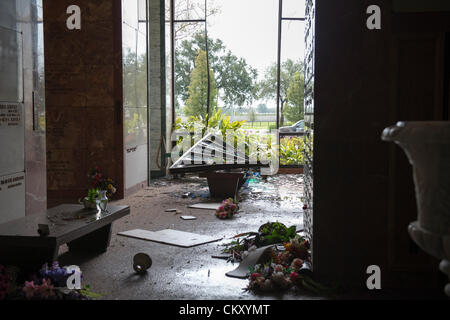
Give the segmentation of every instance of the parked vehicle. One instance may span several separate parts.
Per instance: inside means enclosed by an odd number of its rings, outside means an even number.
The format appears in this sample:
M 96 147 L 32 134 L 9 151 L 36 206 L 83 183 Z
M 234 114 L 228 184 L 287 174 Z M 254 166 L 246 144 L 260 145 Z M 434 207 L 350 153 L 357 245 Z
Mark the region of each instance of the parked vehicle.
M 279 130 L 280 133 L 288 133 L 297 132 L 304 133 L 304 120 L 301 120 L 290 126 L 288 126 L 280 127 Z

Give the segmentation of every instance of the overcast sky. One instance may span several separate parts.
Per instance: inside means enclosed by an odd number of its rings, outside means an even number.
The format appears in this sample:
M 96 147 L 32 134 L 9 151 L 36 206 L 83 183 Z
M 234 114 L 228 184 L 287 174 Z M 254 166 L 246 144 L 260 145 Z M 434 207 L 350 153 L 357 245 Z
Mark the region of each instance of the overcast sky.
M 236 56 L 245 58 L 249 64 L 256 68 L 261 76 L 266 67 L 277 60 L 278 11 L 278 0 L 213 0 L 220 9 L 219 13 L 208 18 L 208 37 L 221 39 L 224 43 Z M 304 26 L 305 22 L 293 21 L 283 21 L 282 50 L 282 61 L 289 58 L 294 60 L 303 59 L 304 53 Z M 304 17 L 304 0 L 284 0 L 283 13 L 283 17 Z

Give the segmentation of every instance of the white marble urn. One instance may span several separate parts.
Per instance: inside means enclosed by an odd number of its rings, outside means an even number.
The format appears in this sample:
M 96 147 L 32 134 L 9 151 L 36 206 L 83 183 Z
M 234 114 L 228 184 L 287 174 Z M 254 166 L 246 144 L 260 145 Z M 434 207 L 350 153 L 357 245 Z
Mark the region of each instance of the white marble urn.
M 404 150 L 413 168 L 413 174 L 418 212 L 418 219 L 409 225 L 408 230 L 411 237 L 421 248 L 429 254 L 441 260 L 440 270 L 450 277 L 450 146 L 450 121 L 430 121 L 428 122 L 399 122 L 394 126 L 386 128 L 382 134 L 382 140 L 396 143 Z M 445 288 L 446 295 L 450 296 L 450 283 Z

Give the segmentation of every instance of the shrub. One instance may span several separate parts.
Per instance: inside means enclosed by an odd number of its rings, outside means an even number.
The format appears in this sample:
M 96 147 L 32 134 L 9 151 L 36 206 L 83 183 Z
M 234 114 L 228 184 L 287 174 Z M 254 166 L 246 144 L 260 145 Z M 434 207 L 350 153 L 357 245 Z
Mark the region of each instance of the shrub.
M 285 137 L 280 140 L 280 165 L 304 165 L 304 156 L 303 152 L 304 148 L 304 141 L 302 137 Z

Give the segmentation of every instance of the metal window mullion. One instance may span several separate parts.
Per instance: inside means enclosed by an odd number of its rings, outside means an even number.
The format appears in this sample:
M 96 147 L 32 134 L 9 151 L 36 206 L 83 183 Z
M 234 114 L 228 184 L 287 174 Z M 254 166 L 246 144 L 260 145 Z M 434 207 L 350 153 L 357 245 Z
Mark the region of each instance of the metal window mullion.
M 276 125 L 277 129 L 279 129 L 280 121 L 280 92 L 281 70 L 281 48 L 282 26 L 282 0 L 279 0 L 279 5 L 278 26 L 278 34 L 277 55 L 277 96 L 276 94 L 277 102 L 277 114 Z
M 193 22 L 197 23 L 202 22 L 206 22 L 206 19 L 187 19 L 185 20 L 173 20 L 174 23 L 188 23 Z
M 304 21 L 307 19 L 305 18 L 286 17 L 282 17 L 281 20 L 296 21 Z
M 171 43 L 171 87 L 172 119 L 172 126 L 175 122 L 175 69 L 175 49 L 174 45 L 175 41 L 174 26 L 175 23 L 174 18 L 174 11 L 175 13 L 174 4 L 174 0 L 170 0 L 170 21 Z

